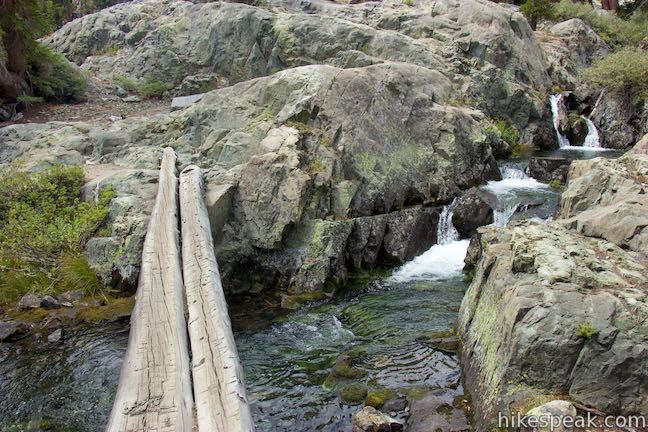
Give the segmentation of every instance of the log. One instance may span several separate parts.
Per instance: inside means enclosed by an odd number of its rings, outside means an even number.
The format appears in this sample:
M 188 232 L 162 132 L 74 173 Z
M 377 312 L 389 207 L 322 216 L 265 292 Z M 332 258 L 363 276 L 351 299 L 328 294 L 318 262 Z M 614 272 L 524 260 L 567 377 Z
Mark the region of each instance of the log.
M 184 311 L 184 290 L 181 269 L 178 226 L 178 182 L 175 165 L 176 157 L 172 149 L 166 148 L 163 153 L 160 170 L 158 190 L 143 247 L 142 264 L 134 309 L 131 316 L 131 326 L 128 345 L 121 373 L 116 397 L 110 417 L 107 432 L 162 431 L 186 432 L 192 429 L 193 402 L 189 363 L 188 344 Z
M 183 266 L 189 317 L 188 324 L 192 355 L 193 386 L 196 405 L 198 428 L 201 432 L 242 432 L 255 431 L 246 394 L 243 370 L 238 356 L 214 250 L 211 230 L 204 198 L 202 174 L 197 166 L 189 166 L 180 175 L 180 193 Z

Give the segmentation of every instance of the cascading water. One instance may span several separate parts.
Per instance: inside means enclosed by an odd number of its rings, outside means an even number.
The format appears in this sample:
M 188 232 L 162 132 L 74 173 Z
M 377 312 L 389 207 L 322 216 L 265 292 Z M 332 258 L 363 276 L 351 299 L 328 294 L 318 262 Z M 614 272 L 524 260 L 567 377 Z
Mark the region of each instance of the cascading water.
M 441 212 L 437 229 L 437 243 L 440 245 L 444 245 L 459 240 L 460 236 L 452 222 L 453 211 L 458 206 L 458 200 L 455 198 L 451 204 L 444 206 L 442 212 Z
M 586 137 L 584 142 L 583 147 L 590 148 L 601 148 L 599 132 L 594 124 L 589 118 L 582 116 L 582 118 L 586 121 L 588 128 L 588 133 Z
M 563 98 L 563 94 L 555 94 L 550 96 L 550 103 L 551 107 L 553 124 L 557 137 L 559 144 L 560 148 L 566 147 L 570 147 L 570 143 L 568 139 L 565 135 L 561 133 L 560 128 L 560 104 Z

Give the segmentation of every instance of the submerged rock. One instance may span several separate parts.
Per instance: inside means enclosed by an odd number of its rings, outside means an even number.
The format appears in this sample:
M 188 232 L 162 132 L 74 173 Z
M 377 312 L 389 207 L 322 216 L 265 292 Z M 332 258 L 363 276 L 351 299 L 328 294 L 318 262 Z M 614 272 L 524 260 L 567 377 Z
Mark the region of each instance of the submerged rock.
M 367 406 L 353 416 L 353 432 L 394 432 L 403 430 L 403 425 L 398 421 L 384 414 L 370 406 Z
M 410 416 L 407 422 L 407 430 L 413 432 L 427 432 L 431 431 L 446 432 L 460 432 L 472 430 L 464 411 L 454 407 L 445 402 L 442 398 L 431 393 L 427 393 L 423 398 L 412 400 L 411 407 Z
M 61 341 L 63 334 L 63 330 L 60 328 L 53 332 L 49 335 L 48 335 L 47 339 L 49 343 L 56 343 Z

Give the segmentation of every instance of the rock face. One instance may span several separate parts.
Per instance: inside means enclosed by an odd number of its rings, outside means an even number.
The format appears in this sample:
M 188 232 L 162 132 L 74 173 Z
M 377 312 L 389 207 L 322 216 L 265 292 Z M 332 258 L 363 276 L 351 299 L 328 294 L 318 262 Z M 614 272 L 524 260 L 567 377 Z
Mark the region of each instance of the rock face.
M 0 161 L 6 164 L 20 156 L 31 170 L 60 159 L 74 164 L 85 161 L 90 180 L 83 195 L 91 200 L 103 186 L 113 183 L 119 196 L 110 205 L 110 236 L 91 239 L 86 248 L 90 264 L 100 271 L 103 281 L 117 287 L 134 286 L 137 278 L 141 245 L 156 186 L 155 177 L 161 146 L 175 147 L 181 165 L 195 163 L 210 169 L 206 176 L 208 209 L 225 286 L 234 291 L 254 291 L 278 287 L 293 293 L 320 291 L 343 281 L 349 269 L 381 263 L 399 263 L 412 258 L 434 243 L 439 210 L 427 205 L 447 202 L 472 185 L 500 177 L 491 149 L 479 122 L 485 116 L 479 111 L 440 104 L 453 86 L 441 73 L 409 64 L 385 63 L 354 69 L 341 69 L 324 65 L 301 67 L 207 93 L 200 101 L 181 111 L 151 119 L 131 118 L 102 127 L 80 124 L 15 125 L 0 130 L 5 145 L 0 151 Z
M 478 188 L 472 188 L 459 198 L 457 206 L 453 212 L 452 223 L 462 236 L 469 238 L 476 232 L 477 228 L 489 224 L 493 222 L 493 209 L 489 203 L 489 201 L 485 196 L 486 194 Z
M 617 160 L 598 159 L 574 162 L 570 170 L 568 186 L 562 198 L 560 216 L 564 218 L 548 224 L 522 222 L 507 229 L 481 228 L 471 243 L 468 264 L 476 262 L 475 275 L 461 306 L 459 328 L 463 343 L 462 357 L 467 387 L 474 398 L 478 427 L 485 430 L 498 410 L 513 411 L 536 396 L 567 395 L 572 399 L 610 414 L 648 413 L 648 400 L 643 390 L 648 382 L 648 307 L 645 300 L 648 293 L 648 267 L 645 257 L 648 220 L 645 195 L 648 155 L 648 136 L 633 150 Z
M 493 118 L 506 118 L 523 131 L 526 139 L 552 139 L 551 130 L 540 126 L 542 119 L 548 119 L 544 102 L 534 91 L 545 92 L 551 85 L 541 49 L 525 19 L 516 9 L 482 0 L 420 0 L 410 7 L 397 0 L 353 5 L 320 1 L 303 3 L 292 0 L 270 0 L 262 8 L 239 3 L 147 0 L 119 5 L 71 22 L 48 38 L 48 44 L 74 61 L 108 81 L 115 75 L 124 75 L 136 79 L 153 78 L 173 85 L 175 95 L 192 94 L 270 74 L 292 67 L 315 64 L 327 64 L 343 68 L 363 67 L 387 62 L 406 63 L 440 73 L 453 80 L 453 93 L 447 95 L 447 101 L 457 105 L 477 107 Z M 543 138 L 537 133 L 539 129 L 547 135 Z

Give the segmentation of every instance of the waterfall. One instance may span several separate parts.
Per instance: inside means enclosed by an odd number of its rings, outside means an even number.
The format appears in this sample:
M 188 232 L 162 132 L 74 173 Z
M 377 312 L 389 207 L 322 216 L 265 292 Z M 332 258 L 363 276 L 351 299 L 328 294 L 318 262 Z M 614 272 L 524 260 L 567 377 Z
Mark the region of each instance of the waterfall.
M 555 94 L 550 96 L 550 103 L 551 107 L 553 124 L 557 137 L 559 144 L 561 148 L 570 146 L 570 142 L 566 136 L 560 132 L 560 103 L 563 98 L 563 94 Z
M 458 206 L 458 200 L 456 197 L 451 204 L 443 207 L 439 220 L 437 231 L 437 244 L 444 245 L 459 240 L 460 236 L 452 222 L 453 211 Z
M 500 170 L 503 180 L 511 179 L 524 180 L 531 178 L 524 172 L 529 165 L 521 163 L 517 163 L 507 163 L 500 166 Z M 522 167 L 526 165 L 526 167 Z
M 505 205 L 498 205 L 498 208 L 494 209 L 493 220 L 493 225 L 500 227 L 505 227 L 513 215 L 516 211 L 520 203 L 518 200 L 512 202 L 502 203 Z
M 586 137 L 584 142 L 583 147 L 592 148 L 601 148 L 599 134 L 597 128 L 589 118 L 582 116 L 582 118 L 586 121 L 588 128 L 588 133 Z

